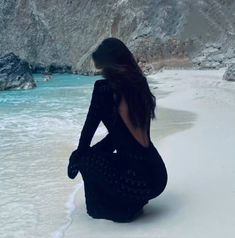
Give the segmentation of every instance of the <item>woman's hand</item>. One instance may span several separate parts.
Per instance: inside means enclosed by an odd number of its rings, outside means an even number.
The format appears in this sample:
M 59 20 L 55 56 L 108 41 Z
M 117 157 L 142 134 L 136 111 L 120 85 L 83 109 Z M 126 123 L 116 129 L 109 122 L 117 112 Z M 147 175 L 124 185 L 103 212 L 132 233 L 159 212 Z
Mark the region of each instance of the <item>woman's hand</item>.
M 78 150 L 74 150 L 76 151 L 73 151 L 71 155 L 70 154 L 69 163 L 67 169 L 67 174 L 70 179 L 74 179 L 77 175 L 79 171 L 78 161 L 79 153 L 78 155 Z

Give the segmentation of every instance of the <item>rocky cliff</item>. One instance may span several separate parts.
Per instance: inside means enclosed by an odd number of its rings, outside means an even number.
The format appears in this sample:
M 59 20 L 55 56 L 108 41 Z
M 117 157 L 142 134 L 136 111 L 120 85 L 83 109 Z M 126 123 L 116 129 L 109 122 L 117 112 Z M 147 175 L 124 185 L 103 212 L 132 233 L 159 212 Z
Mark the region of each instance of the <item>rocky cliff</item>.
M 149 70 L 159 68 L 164 65 L 173 66 L 195 66 L 201 68 L 212 68 L 224 66 L 235 61 L 234 47 L 235 43 L 235 0 L 203 0 L 199 1 L 187 0 L 120 0 L 116 1 L 108 0 L 39 0 L 9 0 L 0 2 L 0 56 L 11 51 L 30 62 L 35 70 L 43 70 L 50 67 L 55 70 L 76 71 L 85 73 L 95 71 L 90 56 L 90 54 L 104 38 L 112 36 L 120 38 L 128 45 L 140 64 Z

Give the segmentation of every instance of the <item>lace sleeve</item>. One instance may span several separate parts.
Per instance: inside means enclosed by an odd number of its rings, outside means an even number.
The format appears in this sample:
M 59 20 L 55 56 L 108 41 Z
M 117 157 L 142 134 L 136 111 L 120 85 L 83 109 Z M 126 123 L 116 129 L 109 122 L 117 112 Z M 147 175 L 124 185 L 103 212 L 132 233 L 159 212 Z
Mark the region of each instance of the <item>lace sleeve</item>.
M 96 81 L 93 89 L 92 96 L 90 104 L 88 111 L 83 128 L 82 129 L 80 137 L 79 142 L 77 149 L 79 153 L 79 154 L 83 153 L 89 149 L 90 148 L 90 144 L 96 130 L 101 120 L 101 111 L 99 98 L 98 85 L 98 81 Z

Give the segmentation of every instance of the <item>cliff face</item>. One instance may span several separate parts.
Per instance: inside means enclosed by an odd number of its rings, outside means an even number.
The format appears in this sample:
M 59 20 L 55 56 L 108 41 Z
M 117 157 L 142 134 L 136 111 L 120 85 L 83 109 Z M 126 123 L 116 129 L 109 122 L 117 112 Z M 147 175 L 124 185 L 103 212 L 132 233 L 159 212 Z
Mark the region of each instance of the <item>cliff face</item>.
M 90 54 L 104 38 L 112 36 L 122 39 L 128 46 L 141 64 L 151 63 L 148 67 L 158 68 L 164 65 L 181 65 L 185 66 L 194 65 L 201 67 L 219 67 L 234 60 L 235 30 L 235 0 L 203 0 L 199 1 L 187 0 L 121 0 L 117 1 L 107 0 L 50 0 L 9 0 L 0 2 L 0 56 L 12 51 L 29 62 L 37 68 L 49 66 L 58 67 L 71 66 L 73 71 L 90 72 L 95 69 L 91 61 Z

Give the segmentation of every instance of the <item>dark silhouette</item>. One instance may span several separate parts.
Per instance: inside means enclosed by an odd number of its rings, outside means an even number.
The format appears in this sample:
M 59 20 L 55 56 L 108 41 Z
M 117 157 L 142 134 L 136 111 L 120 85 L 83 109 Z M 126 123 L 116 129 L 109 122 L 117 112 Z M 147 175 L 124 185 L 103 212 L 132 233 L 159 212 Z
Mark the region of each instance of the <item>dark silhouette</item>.
M 96 67 L 101 69 L 102 74 L 104 78 L 108 79 L 112 87 L 116 92 L 119 97 L 123 95 L 125 99 L 129 109 L 129 114 L 130 120 L 134 127 L 140 127 L 146 129 L 148 125 L 150 117 L 153 119 L 156 117 L 154 112 L 156 104 L 156 100 L 154 95 L 150 91 L 146 78 L 134 58 L 132 54 L 122 41 L 115 38 L 108 38 L 103 41 L 92 55 L 92 57 Z
M 149 200 L 154 198 L 161 194 L 165 188 L 167 183 L 167 173 L 165 165 L 160 155 L 150 139 L 150 125 L 151 119 L 155 118 L 154 110 L 156 105 L 155 97 L 150 91 L 147 81 L 133 56 L 124 43 L 115 38 L 108 38 L 103 41 L 92 55 L 96 67 L 101 70 L 104 78 L 95 82 L 90 105 L 86 119 L 80 136 L 78 148 L 70 155 L 68 170 L 68 176 L 73 180 L 80 170 L 84 183 L 87 213 L 94 218 L 100 218 L 107 219 L 118 222 L 129 222 L 135 219 L 142 211 L 143 206 L 147 204 Z M 93 136 L 101 120 L 109 131 L 104 139 L 92 146 L 90 144 Z

